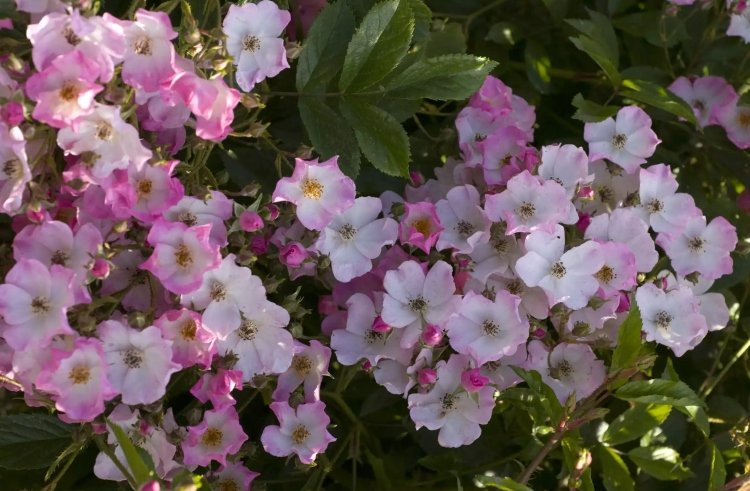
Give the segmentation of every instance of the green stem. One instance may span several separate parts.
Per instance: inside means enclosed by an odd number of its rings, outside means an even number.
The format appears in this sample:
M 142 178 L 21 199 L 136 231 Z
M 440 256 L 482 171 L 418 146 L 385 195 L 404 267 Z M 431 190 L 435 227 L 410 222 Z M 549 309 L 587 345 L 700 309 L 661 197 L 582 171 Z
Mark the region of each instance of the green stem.
M 718 384 L 724 377 L 728 372 L 731 367 L 750 349 L 750 339 L 748 339 L 740 348 L 735 354 L 731 360 L 727 363 L 719 374 L 709 385 L 704 392 L 703 396 L 704 398 L 709 396 Z
M 137 482 L 128 469 L 116 456 L 107 443 L 103 441 L 100 435 L 93 435 L 93 439 L 100 451 L 107 455 L 127 480 L 132 489 L 137 489 Z

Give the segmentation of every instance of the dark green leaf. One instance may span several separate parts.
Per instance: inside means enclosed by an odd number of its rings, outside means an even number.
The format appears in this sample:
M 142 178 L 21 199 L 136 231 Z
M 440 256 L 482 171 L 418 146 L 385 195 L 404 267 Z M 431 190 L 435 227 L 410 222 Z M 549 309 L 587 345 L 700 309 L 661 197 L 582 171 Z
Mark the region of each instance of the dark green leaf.
M 561 419 L 563 412 L 562 406 L 554 392 L 550 387 L 543 382 L 540 375 L 535 371 L 528 371 L 514 366 L 510 367 L 526 382 L 530 389 L 540 396 L 542 404 L 548 416 L 556 423 Z
M 626 464 L 615 450 L 604 446 L 597 446 L 595 455 L 601 464 L 602 470 L 602 477 L 604 485 L 607 491 L 635 491 L 635 485 Z
M 616 35 L 608 18 L 602 14 L 594 11 L 588 11 L 592 20 L 576 19 L 567 19 L 566 22 L 583 34 L 579 36 L 569 38 L 577 48 L 586 53 L 596 62 L 605 73 L 615 87 L 620 86 L 620 76 L 618 72 L 619 60 L 619 49 Z
M 143 484 L 153 477 L 155 473 L 153 469 L 149 469 L 149 467 L 137 449 L 121 426 L 107 421 L 109 428 L 114 434 L 126 458 L 127 465 L 138 485 Z
M 626 32 L 631 35 L 644 38 L 651 44 L 658 47 L 670 47 L 674 46 L 682 40 L 686 38 L 687 34 L 683 22 L 676 16 L 672 16 L 666 15 L 662 10 L 649 10 L 651 11 L 638 12 L 617 18 L 613 22 L 614 26 Z
M 719 449 L 713 442 L 709 440 L 708 443 L 710 454 L 710 473 L 708 491 L 715 491 L 721 489 L 725 483 L 726 477 L 726 471 L 723 457 Z
M 612 85 L 616 87 L 620 85 L 620 76 L 617 70 L 617 66 L 613 62 L 603 51 L 600 44 L 590 38 L 583 36 L 569 38 L 572 43 L 580 50 L 588 54 L 604 72 L 610 80 Z
M 323 88 L 335 75 L 341 69 L 346 51 L 346 47 L 354 32 L 355 23 L 353 14 L 344 1 L 340 1 L 325 8 L 312 25 L 304 43 L 297 65 L 296 82 L 297 90 L 301 92 L 314 88 Z
M 690 477 L 694 474 L 683 466 L 679 453 L 673 449 L 668 447 L 639 447 L 628 452 L 628 457 L 643 471 L 655 478 L 661 480 L 683 480 Z
M 638 357 L 642 343 L 641 335 L 642 323 L 639 310 L 634 301 L 627 318 L 619 328 L 617 346 L 613 354 L 611 366 L 611 372 L 615 372 L 632 366 L 635 361 Z
M 526 71 L 528 77 L 533 86 L 542 94 L 550 93 L 552 80 L 549 74 L 551 63 L 550 57 L 542 44 L 534 41 L 527 42 L 524 54 Z
M 572 99 L 572 105 L 578 109 L 573 116 L 573 118 L 584 122 L 599 122 L 616 114 L 619 109 L 617 106 L 603 106 L 583 98 L 583 96 L 579 93 Z
M 339 155 L 339 166 L 344 173 L 351 177 L 356 177 L 359 171 L 360 163 L 360 151 L 352 128 L 343 122 L 343 117 L 326 104 L 323 98 L 309 97 L 300 97 L 298 106 L 301 118 L 306 128 L 312 144 L 323 159 L 327 159 L 335 155 Z
M 409 7 L 410 7 L 415 19 L 415 24 L 413 42 L 415 45 L 419 45 L 427 41 L 430 36 L 430 27 L 432 19 L 432 13 L 429 7 L 425 4 L 423 0 L 409 0 Z
M 411 42 L 415 20 L 406 0 L 389 0 L 375 5 L 365 17 L 349 43 L 339 84 L 341 91 L 356 92 L 372 86 L 387 76 L 398 64 L 406 53 Z
M 475 484 L 485 487 L 495 488 L 504 491 L 532 491 L 532 489 L 507 477 L 501 477 L 481 475 L 474 478 Z
M 622 81 L 622 86 L 627 89 L 620 92 L 622 96 L 663 110 L 680 117 L 696 125 L 696 118 L 690 106 L 683 100 L 665 88 L 653 83 L 639 80 L 631 80 L 630 79 Z
M 14 414 L 0 417 L 0 467 L 16 470 L 39 469 L 47 467 L 55 461 L 56 457 L 68 447 L 72 440 L 72 434 L 75 427 L 61 422 L 57 417 L 41 414 Z
M 429 98 L 443 100 L 458 100 L 468 98 L 480 87 L 488 73 L 495 67 L 496 63 L 484 58 L 468 55 L 454 54 L 419 60 L 387 83 L 388 97 L 407 99 Z
M 12 17 L 16 12 L 17 14 L 16 3 L 12 0 L 0 0 L 0 18 L 8 18 Z
M 467 49 L 466 39 L 461 24 L 454 22 L 450 22 L 443 25 L 442 29 L 431 32 L 430 37 L 425 47 L 424 52 L 424 57 L 434 57 L 449 54 L 458 54 L 465 53 Z
M 630 382 L 622 386 L 615 392 L 615 396 L 621 399 L 647 403 L 666 404 L 672 406 L 704 406 L 703 402 L 688 385 L 683 382 L 661 379 L 653 379 L 651 380 Z
M 354 130 L 357 141 L 365 157 L 379 170 L 389 175 L 407 177 L 410 157 L 409 141 L 405 131 L 398 121 L 392 116 L 383 110 L 364 101 L 351 98 L 342 98 L 340 105 L 341 112 Z
M 649 405 L 639 404 L 627 410 L 612 421 L 607 429 L 601 437 L 601 441 L 608 445 L 618 445 L 638 438 L 650 430 L 664 422 L 671 412 L 671 406 L 654 404 Z

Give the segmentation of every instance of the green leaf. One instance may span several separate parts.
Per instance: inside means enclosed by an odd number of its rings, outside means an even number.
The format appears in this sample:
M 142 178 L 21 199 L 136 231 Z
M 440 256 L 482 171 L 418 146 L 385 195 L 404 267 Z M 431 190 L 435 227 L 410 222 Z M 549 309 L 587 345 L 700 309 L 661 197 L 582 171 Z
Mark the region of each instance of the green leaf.
M 614 26 L 634 36 L 643 38 L 652 45 L 659 47 L 672 47 L 688 36 L 683 20 L 676 16 L 666 15 L 660 10 L 649 10 L 651 11 L 638 12 L 617 18 L 613 22 Z
M 539 396 L 548 416 L 552 418 L 552 421 L 556 423 L 560 421 L 563 413 L 563 408 L 553 390 L 543 382 L 540 375 L 535 371 L 528 371 L 514 366 L 510 367 L 525 381 L 531 390 L 535 392 Z
M 16 7 L 16 3 L 12 0 L 0 0 L 0 18 L 9 18 L 18 12 Z
M 408 0 L 410 9 L 414 15 L 415 21 L 415 25 L 413 39 L 413 44 L 418 45 L 424 43 L 430 38 L 430 28 L 432 20 L 432 13 L 429 7 L 425 4 L 423 0 Z
M 524 54 L 526 73 L 533 86 L 542 94 L 547 94 L 551 92 L 551 87 L 552 80 L 549 71 L 552 66 L 550 58 L 546 50 L 542 44 L 531 40 L 526 43 Z
M 335 155 L 339 155 L 339 166 L 344 173 L 351 177 L 356 177 L 359 172 L 360 164 L 360 151 L 352 128 L 343 122 L 343 117 L 326 104 L 323 98 L 309 97 L 300 97 L 298 105 L 300 116 L 304 124 L 311 142 L 322 159 L 327 159 Z
M 583 96 L 579 93 L 572 99 L 572 105 L 577 108 L 577 110 L 572 117 L 575 119 L 585 122 L 599 122 L 615 115 L 620 108 L 616 106 L 603 106 L 583 98 Z
M 56 417 L 43 414 L 14 414 L 0 417 L 0 467 L 15 470 L 41 469 L 49 466 L 56 460 L 57 456 L 71 444 L 74 426 L 63 423 Z
M 296 80 L 296 89 L 301 92 L 311 88 L 323 88 L 335 75 L 341 68 L 346 52 L 346 46 L 352 37 L 355 27 L 354 14 L 344 1 L 340 1 L 326 7 L 315 20 L 304 42 L 297 65 Z
M 697 122 L 694 114 L 690 106 L 683 100 L 665 88 L 650 82 L 639 80 L 629 80 L 623 80 L 622 85 L 626 90 L 621 90 L 620 95 L 651 106 L 661 109 L 684 119 L 694 124 Z
M 122 427 L 107 420 L 107 423 L 110 429 L 114 434 L 126 458 L 127 464 L 137 484 L 140 485 L 152 478 L 155 473 L 153 469 L 149 469 L 149 467 L 146 463 L 143 458 Z
M 650 430 L 664 422 L 671 412 L 671 406 L 667 405 L 652 404 L 650 405 L 639 404 L 622 413 L 611 422 L 601 438 L 602 443 L 612 446 L 627 442 L 638 438 Z
M 440 30 L 432 31 L 424 49 L 424 57 L 432 57 L 450 54 L 459 54 L 466 53 L 467 47 L 467 41 L 462 28 L 462 25 L 456 22 L 449 22 L 444 24 Z
M 383 110 L 364 101 L 351 98 L 342 98 L 340 105 L 341 112 L 354 130 L 357 142 L 366 158 L 379 170 L 389 175 L 407 177 L 408 173 L 410 156 L 409 140 L 405 131 L 398 121 L 392 116 Z
M 532 489 L 507 477 L 501 477 L 483 475 L 474 477 L 474 482 L 477 487 L 487 487 L 499 489 L 503 491 L 533 491 Z
M 596 456 L 602 467 L 602 477 L 604 486 L 607 491 L 635 491 L 635 486 L 627 466 L 615 450 L 604 446 L 598 446 L 595 450 Z
M 617 390 L 614 395 L 621 399 L 647 403 L 666 404 L 672 406 L 704 406 L 704 403 L 688 385 L 683 382 L 663 379 L 653 379 L 651 380 L 630 382 L 624 385 Z
M 588 11 L 592 20 L 576 19 L 566 19 L 566 22 L 582 33 L 580 36 L 568 38 L 576 47 L 590 56 L 605 73 L 614 87 L 619 87 L 621 78 L 618 71 L 619 61 L 619 49 L 616 35 L 608 18 L 602 14 L 594 11 Z
M 709 491 L 715 491 L 720 489 L 724 486 L 726 479 L 726 471 L 723 457 L 719 449 L 710 439 L 707 443 L 708 443 L 710 451 L 710 473 L 708 487 Z
M 679 453 L 673 449 L 668 447 L 640 447 L 629 451 L 627 455 L 640 469 L 653 477 L 660 480 L 683 480 L 690 477 L 694 474 L 683 466 Z
M 460 100 L 468 98 L 481 86 L 487 75 L 497 64 L 485 58 L 461 54 L 453 54 L 419 60 L 388 82 L 386 86 L 387 96 L 404 99 L 413 99 L 426 98 L 442 100 Z
M 372 86 L 384 78 L 397 66 L 408 50 L 414 29 L 414 17 L 406 0 L 390 0 L 375 5 L 365 17 L 349 43 L 339 84 L 341 91 L 356 92 Z
M 642 343 L 641 335 L 642 323 L 639 310 L 635 302 L 633 302 L 628 316 L 619 329 L 617 346 L 613 354 L 610 372 L 614 372 L 631 367 L 638 357 Z

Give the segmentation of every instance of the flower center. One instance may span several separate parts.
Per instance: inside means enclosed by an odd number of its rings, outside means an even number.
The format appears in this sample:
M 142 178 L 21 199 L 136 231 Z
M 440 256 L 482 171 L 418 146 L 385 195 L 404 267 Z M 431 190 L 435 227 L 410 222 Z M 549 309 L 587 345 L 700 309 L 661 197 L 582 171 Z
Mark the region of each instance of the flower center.
M 354 238 L 357 233 L 357 229 L 350 224 L 344 224 L 338 231 L 340 235 L 343 240 L 348 241 Z
M 577 336 L 583 336 L 587 335 L 590 331 L 591 326 L 587 323 L 582 321 L 576 321 L 573 326 L 572 333 Z
M 463 237 L 467 237 L 474 233 L 475 229 L 474 225 L 469 222 L 464 220 L 460 220 L 455 226 L 455 230 L 459 235 Z
M 153 189 L 153 185 L 152 181 L 148 179 L 143 179 L 145 180 L 140 180 L 137 184 L 137 191 L 139 195 L 144 196 L 150 195 Z
M 310 178 L 305 178 L 302 182 L 301 187 L 303 196 L 309 199 L 317 200 L 321 198 L 323 191 L 324 187 L 318 180 Z
M 178 216 L 178 220 L 186 225 L 190 227 L 197 225 L 197 218 L 194 214 L 189 211 L 182 211 Z
M 241 339 L 247 341 L 252 341 L 256 336 L 258 330 L 258 326 L 255 321 L 243 318 L 242 322 L 238 331 L 238 334 Z
M 522 202 L 518 208 L 517 213 L 522 220 L 528 220 L 532 218 L 535 214 L 536 210 L 535 206 L 531 203 L 527 202 Z
M 68 377 L 71 382 L 75 385 L 85 384 L 89 381 L 91 377 L 90 368 L 86 366 L 82 365 L 77 365 L 70 370 Z
M 40 296 L 32 299 L 31 306 L 33 313 L 38 314 L 43 314 L 49 312 L 50 308 L 50 301 L 48 298 Z
M 182 268 L 186 268 L 193 263 L 193 259 L 189 249 L 183 242 L 176 250 L 174 255 L 175 259 L 175 263 Z
M 610 187 L 606 186 L 602 186 L 602 187 L 598 189 L 598 193 L 600 200 L 604 203 L 610 202 L 610 201 L 614 199 L 614 192 Z
M 659 329 L 665 330 L 669 328 L 672 321 L 673 321 L 673 317 L 668 313 L 664 311 L 661 311 L 656 314 L 654 318 L 654 322 Z
M 612 138 L 612 144 L 617 150 L 621 150 L 624 149 L 627 140 L 627 136 L 621 133 L 616 133 Z
M 139 55 L 150 56 L 152 53 L 152 49 L 151 38 L 147 36 L 143 36 L 136 40 L 133 46 L 134 52 Z
M 418 232 L 425 237 L 427 237 L 430 235 L 431 227 L 431 223 L 430 219 L 426 218 L 420 218 L 413 221 L 411 225 L 413 229 L 414 229 Z
M 71 25 L 65 25 L 62 31 L 62 35 L 64 38 L 70 45 L 75 46 L 79 44 L 81 40 L 76 34 L 70 26 Z
M 66 81 L 62 86 L 59 93 L 60 98 L 65 101 L 70 102 L 77 99 L 80 92 L 78 87 L 76 83 L 71 81 Z
M 493 237 L 490 243 L 493 248 L 497 254 L 504 254 L 508 252 L 510 245 L 509 240 L 505 237 L 502 236 L 498 237 Z
M 135 369 L 140 368 L 142 364 L 143 360 L 143 355 L 142 351 L 136 348 L 129 348 L 122 354 L 122 358 L 123 362 L 128 368 Z
M 311 360 L 307 357 L 303 355 L 294 355 L 291 366 L 293 370 L 299 374 L 302 377 L 306 376 L 310 372 L 312 368 L 312 364 Z
M 213 484 L 214 489 L 218 491 L 240 491 L 240 485 L 235 480 L 229 479 L 224 479 L 220 481 Z
M 702 113 L 706 110 L 706 105 L 704 101 L 700 100 L 694 100 L 692 106 L 693 104 L 693 108 Z
M 65 266 L 70 258 L 69 254 L 67 252 L 60 250 L 56 250 L 52 255 L 50 260 L 52 264 L 60 265 L 61 266 Z
M 449 393 L 446 393 L 441 400 L 442 406 L 443 411 L 448 411 L 452 410 L 455 406 L 456 402 L 456 398 L 453 394 Z
M 493 322 L 489 320 L 485 320 L 482 324 L 482 328 L 486 336 L 496 336 L 501 333 L 500 326 Z
M 9 178 L 19 178 L 22 174 L 22 164 L 20 160 L 16 159 L 10 159 L 3 164 L 3 173 Z
M 257 51 L 260 47 L 261 43 L 259 38 L 254 35 L 247 35 L 242 39 L 242 44 L 243 50 L 251 53 Z
M 381 342 L 384 338 L 386 334 L 384 333 L 372 330 L 369 330 L 365 335 L 365 339 L 368 344 L 371 344 L 377 342 Z
M 205 446 L 211 448 L 215 448 L 220 446 L 222 442 L 224 436 L 223 431 L 217 428 L 213 427 L 208 427 L 201 437 L 201 443 Z
M 409 301 L 409 307 L 413 312 L 422 313 L 426 311 L 428 303 L 422 296 L 419 296 Z
M 662 211 L 664 207 L 663 202 L 657 199 L 653 199 L 646 203 L 646 208 L 648 212 L 652 214 L 654 213 L 658 213 Z
M 746 111 L 740 111 L 738 117 L 738 122 L 741 127 L 746 128 L 750 127 L 750 112 Z
M 608 284 L 617 276 L 613 269 L 609 265 L 604 265 L 594 276 L 603 283 Z
M 180 334 L 183 339 L 187 341 L 191 341 L 195 339 L 197 330 L 197 324 L 192 318 L 188 318 L 182 325 L 180 330 Z
M 227 294 L 226 288 L 223 283 L 217 281 L 213 281 L 210 290 L 209 297 L 214 301 L 222 301 L 226 299 L 226 292 Z
M 507 283 L 506 288 L 508 292 L 514 295 L 519 295 L 522 293 L 523 289 L 520 280 L 516 279 Z
M 555 263 L 551 266 L 550 273 L 554 278 L 560 279 L 564 277 L 566 273 L 567 272 L 565 267 L 562 262 L 559 261 Z
M 561 378 L 568 377 L 574 372 L 572 365 L 566 360 L 562 360 L 556 368 L 558 375 L 557 379 Z
M 705 241 L 700 237 L 694 237 L 688 240 L 688 247 L 690 251 L 694 253 L 703 252 Z
M 292 432 L 291 437 L 292 440 L 295 444 L 300 445 L 305 442 L 305 441 L 310 435 L 310 433 L 306 426 L 299 423 Z
M 109 123 L 105 122 L 101 122 L 97 125 L 96 132 L 96 137 L 101 140 L 106 141 L 111 140 L 113 133 L 113 127 Z

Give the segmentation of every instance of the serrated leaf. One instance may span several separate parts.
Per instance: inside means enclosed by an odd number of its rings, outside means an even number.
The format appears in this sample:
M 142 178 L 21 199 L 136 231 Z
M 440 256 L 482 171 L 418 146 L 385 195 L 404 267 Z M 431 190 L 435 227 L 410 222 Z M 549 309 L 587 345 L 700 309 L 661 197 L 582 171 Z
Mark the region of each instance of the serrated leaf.
M 415 21 L 407 0 L 391 0 L 376 4 L 366 15 L 349 43 L 339 84 L 340 89 L 349 93 L 360 91 L 372 86 L 387 76 L 398 64 L 405 55 L 411 42 Z
M 607 118 L 614 116 L 620 108 L 616 106 L 603 106 L 583 98 L 583 97 L 579 92 L 573 99 L 571 103 L 578 110 L 574 113 L 573 118 L 584 122 L 599 122 Z
M 634 100 L 663 110 L 680 117 L 694 124 L 698 123 L 691 107 L 683 100 L 665 88 L 653 83 L 640 80 L 632 80 L 628 79 L 623 81 L 622 86 L 626 89 L 619 92 L 622 97 L 630 98 Z
M 604 446 L 598 446 L 596 449 L 596 455 L 602 467 L 602 477 L 604 485 L 607 491 L 634 491 L 635 487 L 634 483 L 627 466 L 623 460 L 614 450 Z
M 620 17 L 612 21 L 614 26 L 634 36 L 643 38 L 652 45 L 659 47 L 672 47 L 688 36 L 687 32 L 685 28 L 684 21 L 678 17 L 664 14 L 661 10 L 649 10 L 651 11 L 638 12 Z
M 155 473 L 153 469 L 150 469 L 136 447 L 132 442 L 122 427 L 107 420 L 108 426 L 115 436 L 117 441 L 125 456 L 129 470 L 131 471 L 133 477 L 136 481 L 136 484 L 140 485 L 152 478 Z
M 442 100 L 461 100 L 470 97 L 483 83 L 487 75 L 497 64 L 486 58 L 460 54 L 453 54 L 419 60 L 394 78 L 390 80 L 385 88 L 389 97 L 408 99 L 428 98 Z
M 343 117 L 326 104 L 323 98 L 309 97 L 300 97 L 298 105 L 300 115 L 312 144 L 323 159 L 327 159 L 335 155 L 339 155 L 339 166 L 344 173 L 353 178 L 359 173 L 360 163 L 360 151 L 352 128 L 344 123 Z
M 630 367 L 638 357 L 642 343 L 641 332 L 643 323 L 641 319 L 640 312 L 635 302 L 633 302 L 629 314 L 619 329 L 617 346 L 613 354 L 610 371 L 613 373 L 619 370 Z
M 688 385 L 683 382 L 663 379 L 653 379 L 651 380 L 630 382 L 617 389 L 615 396 L 621 399 L 647 403 L 666 404 L 672 406 L 699 406 L 703 407 L 705 404 Z
M 315 20 L 311 27 L 303 45 L 297 65 L 296 80 L 297 90 L 301 92 L 314 88 L 323 88 L 335 75 L 341 69 L 346 51 L 346 46 L 353 36 L 355 25 L 354 14 L 344 1 L 340 1 L 326 7 Z
M 340 103 L 341 112 L 354 130 L 357 141 L 362 152 L 369 161 L 379 170 L 389 175 L 407 177 L 408 173 L 410 156 L 409 140 L 405 131 L 398 121 L 392 116 L 383 110 L 364 101 L 351 98 L 343 98 Z
M 540 374 L 535 371 L 528 371 L 514 366 L 510 367 L 526 382 L 530 389 L 539 395 L 548 416 L 556 423 L 560 421 L 563 413 L 563 408 L 553 390 L 543 382 Z
M 639 404 L 625 411 L 612 421 L 607 429 L 603 434 L 601 438 L 602 443 L 609 445 L 618 445 L 639 438 L 650 430 L 664 422 L 671 412 L 671 406 L 654 404 L 650 405 Z
M 639 447 L 628 452 L 628 457 L 643 471 L 657 479 L 666 481 L 673 480 L 683 480 L 690 477 L 694 474 L 683 466 L 679 453 L 673 449 L 668 447 Z
M 63 423 L 57 417 L 41 414 L 14 414 L 0 417 L 0 467 L 16 470 L 41 469 L 47 467 L 55 461 L 58 455 L 66 449 L 71 443 L 74 426 Z
M 432 20 L 432 13 L 429 7 L 425 4 L 423 0 L 409 0 L 409 6 L 415 18 L 415 26 L 413 36 L 413 43 L 417 45 L 421 44 L 428 40 L 430 36 L 430 28 Z
M 583 36 L 569 38 L 572 43 L 580 50 L 589 55 L 592 59 L 604 72 L 611 82 L 614 87 L 619 86 L 621 81 L 617 66 L 603 51 L 600 44 L 588 37 Z
M 475 484 L 484 487 L 495 488 L 504 491 L 532 491 L 532 489 L 507 477 L 502 477 L 482 475 L 474 478 Z
M 588 10 L 591 20 L 579 19 L 566 19 L 566 22 L 583 34 L 579 36 L 569 38 L 578 49 L 588 54 L 599 66 L 605 73 L 614 87 L 619 87 L 621 78 L 618 71 L 619 63 L 619 49 L 616 35 L 608 18 L 599 12 Z

